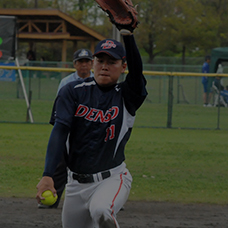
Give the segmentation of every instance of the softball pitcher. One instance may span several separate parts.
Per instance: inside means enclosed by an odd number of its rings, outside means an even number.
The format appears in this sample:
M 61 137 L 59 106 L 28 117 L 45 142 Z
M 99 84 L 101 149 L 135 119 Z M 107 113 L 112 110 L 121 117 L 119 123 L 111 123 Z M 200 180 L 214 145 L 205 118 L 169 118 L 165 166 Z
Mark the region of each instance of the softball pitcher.
M 125 146 L 130 136 L 134 121 L 137 109 L 141 106 L 147 95 L 146 87 L 146 81 L 142 73 L 142 61 L 132 33 L 124 33 L 123 38 L 125 46 L 113 39 L 107 39 L 99 42 L 95 49 L 93 66 L 94 68 L 94 78 L 87 78 L 83 80 L 71 82 L 64 86 L 59 92 L 54 105 L 53 114 L 56 121 L 49 139 L 46 156 L 45 167 L 41 181 L 37 185 L 38 192 L 36 197 L 38 202 L 44 198 L 40 195 L 46 190 L 50 190 L 56 194 L 52 178 L 58 163 L 61 160 L 63 151 L 66 151 L 66 143 L 68 140 L 67 151 L 68 182 L 66 188 L 65 197 L 62 214 L 62 223 L 64 228 L 120 228 L 116 218 L 117 214 L 128 198 L 131 187 L 132 179 L 131 175 L 126 167 L 124 151 Z M 119 76 L 125 72 L 127 66 L 129 71 L 124 82 L 118 83 Z

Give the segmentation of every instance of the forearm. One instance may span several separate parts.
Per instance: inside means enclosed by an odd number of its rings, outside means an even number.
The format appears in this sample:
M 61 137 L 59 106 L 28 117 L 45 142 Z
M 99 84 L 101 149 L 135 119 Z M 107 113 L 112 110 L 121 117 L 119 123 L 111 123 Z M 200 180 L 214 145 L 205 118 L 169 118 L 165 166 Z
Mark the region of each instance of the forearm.
M 143 67 L 142 64 L 141 56 L 139 52 L 133 35 L 125 35 L 127 36 L 123 36 L 124 44 L 125 42 L 126 55 L 128 67 L 129 72 L 131 73 L 135 72 L 137 74 L 142 74 Z
M 66 142 L 69 132 L 69 128 L 65 125 L 59 123 L 55 123 L 54 128 L 53 126 L 52 132 L 50 136 L 48 145 L 47 150 L 45 162 L 45 167 L 44 171 L 43 176 L 48 176 L 52 177 L 54 173 L 57 166 L 61 160 L 63 156 L 63 153 L 66 149 Z
M 143 75 L 143 67 L 141 57 L 139 52 L 133 35 L 129 35 L 131 36 L 123 36 L 124 41 L 126 50 L 127 63 L 129 72 L 126 78 L 126 80 L 128 84 L 133 91 L 138 94 L 141 94 L 145 87 L 146 83 L 146 81 Z

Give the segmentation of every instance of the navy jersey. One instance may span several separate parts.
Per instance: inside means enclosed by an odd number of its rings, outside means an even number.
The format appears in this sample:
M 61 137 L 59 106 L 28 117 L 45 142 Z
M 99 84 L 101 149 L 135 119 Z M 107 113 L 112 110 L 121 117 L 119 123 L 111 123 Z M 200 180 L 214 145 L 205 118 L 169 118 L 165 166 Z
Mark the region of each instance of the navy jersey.
M 69 149 L 67 163 L 71 171 L 78 173 L 86 174 L 95 173 L 113 168 L 121 164 L 125 159 L 124 152 L 124 148 L 129 138 L 134 121 L 136 111 L 142 104 L 147 94 L 145 86 L 146 82 L 142 72 L 142 65 L 141 58 L 138 52 L 133 36 L 124 37 L 127 56 L 128 68 L 129 72 L 125 81 L 108 88 L 100 87 L 96 82 L 94 78 L 87 78 L 82 81 L 78 81 L 70 82 L 60 90 L 55 102 L 55 122 L 68 126 L 70 130 L 69 139 Z
M 89 78 L 81 82 L 74 82 L 70 83 L 61 90 L 57 99 L 56 122 L 64 124 L 70 127 L 68 167 L 73 171 L 79 173 L 95 173 L 99 171 L 106 170 L 115 167 L 124 161 L 124 147 L 129 137 L 134 122 L 136 109 L 141 105 L 144 99 L 144 96 L 139 96 L 129 89 L 127 83 L 120 83 L 112 88 L 104 89 L 98 86 L 93 78 Z M 124 93 L 127 97 L 125 99 Z

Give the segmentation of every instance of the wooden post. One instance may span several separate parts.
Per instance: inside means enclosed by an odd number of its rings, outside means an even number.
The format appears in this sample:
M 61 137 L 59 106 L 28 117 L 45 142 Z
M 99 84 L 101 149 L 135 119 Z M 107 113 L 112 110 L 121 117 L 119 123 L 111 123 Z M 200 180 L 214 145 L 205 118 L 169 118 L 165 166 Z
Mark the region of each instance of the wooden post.
M 91 48 L 90 48 L 92 53 L 94 53 L 95 49 L 95 40 L 92 40 L 91 43 Z
M 77 51 L 77 41 L 75 41 L 77 40 L 73 41 L 73 52 Z
M 66 62 L 66 53 L 67 45 L 67 41 L 65 40 L 63 40 L 62 45 L 62 62 Z

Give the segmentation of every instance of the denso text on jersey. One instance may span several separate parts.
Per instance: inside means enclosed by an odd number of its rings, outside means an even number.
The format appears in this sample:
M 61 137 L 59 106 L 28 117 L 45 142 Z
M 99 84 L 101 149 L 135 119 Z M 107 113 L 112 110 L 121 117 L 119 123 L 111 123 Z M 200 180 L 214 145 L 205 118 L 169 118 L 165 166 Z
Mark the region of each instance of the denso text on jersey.
M 101 123 L 105 123 L 109 122 L 109 121 L 114 119 L 118 116 L 119 112 L 119 108 L 116 106 L 111 107 L 111 108 L 104 112 L 105 111 L 93 108 L 90 108 L 84 105 L 80 104 L 77 109 L 75 115 L 77 117 L 83 117 L 88 120 L 90 121 L 94 121 L 95 122 L 100 121 Z

